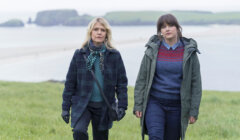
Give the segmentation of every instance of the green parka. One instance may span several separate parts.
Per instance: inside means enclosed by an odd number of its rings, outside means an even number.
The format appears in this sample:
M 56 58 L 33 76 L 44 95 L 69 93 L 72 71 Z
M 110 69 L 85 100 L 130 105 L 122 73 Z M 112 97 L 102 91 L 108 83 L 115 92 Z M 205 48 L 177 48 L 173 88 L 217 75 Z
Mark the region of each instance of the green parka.
M 200 66 L 197 54 L 196 52 L 200 53 L 197 48 L 197 44 L 195 40 L 181 37 L 184 45 L 183 68 L 183 79 L 181 85 L 180 93 L 181 99 L 181 140 L 184 140 L 185 134 L 188 124 L 189 117 L 192 116 L 198 118 L 200 102 L 201 100 L 202 90 L 200 70 Z M 145 113 L 150 91 L 155 73 L 157 57 L 158 53 L 159 46 L 157 44 L 158 41 L 161 40 L 157 35 L 153 35 L 150 39 L 146 45 L 147 49 L 146 48 L 145 54 L 142 60 L 140 68 L 136 82 L 134 92 L 134 107 L 133 112 L 138 111 L 143 113 L 141 120 L 142 132 L 143 140 L 144 138 L 144 134 L 147 134 L 147 130 L 145 124 Z

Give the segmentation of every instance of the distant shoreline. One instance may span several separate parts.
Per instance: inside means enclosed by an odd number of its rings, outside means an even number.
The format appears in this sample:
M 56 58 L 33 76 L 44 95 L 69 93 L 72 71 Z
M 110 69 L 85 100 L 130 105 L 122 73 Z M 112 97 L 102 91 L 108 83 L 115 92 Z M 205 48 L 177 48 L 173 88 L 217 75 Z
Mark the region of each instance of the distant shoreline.
M 130 26 L 128 25 L 136 26 L 151 25 L 155 25 L 158 18 L 163 14 L 170 13 L 176 16 L 179 21 L 181 25 L 208 25 L 212 24 L 231 25 L 240 25 L 240 11 L 232 12 L 220 12 L 200 11 L 196 11 L 192 10 L 188 11 L 184 10 L 175 10 L 171 11 L 117 11 L 109 12 L 101 16 L 109 21 L 110 25 L 115 26 Z M 73 27 L 71 26 L 87 26 L 90 21 L 97 16 L 92 16 L 87 14 L 79 15 L 77 10 L 73 9 L 58 9 L 56 10 L 45 10 L 37 12 L 35 16 L 29 15 L 28 18 L 23 21 L 23 23 L 30 24 L 35 24 L 39 26 L 55 26 L 60 25 Z M 5 24 L 5 27 L 15 27 L 19 24 L 15 21 L 10 24 Z M 21 20 L 17 21 L 21 23 Z M 7 20 L 12 20 L 11 18 Z

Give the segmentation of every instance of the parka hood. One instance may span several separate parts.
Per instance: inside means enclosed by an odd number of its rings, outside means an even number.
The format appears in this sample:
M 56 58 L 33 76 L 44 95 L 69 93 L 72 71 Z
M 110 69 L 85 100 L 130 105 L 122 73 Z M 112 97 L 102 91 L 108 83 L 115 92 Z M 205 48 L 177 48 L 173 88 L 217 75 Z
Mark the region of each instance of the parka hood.
M 180 38 L 183 43 L 185 47 L 185 49 L 186 49 L 190 52 L 195 51 L 199 53 L 200 54 L 199 50 L 198 49 L 197 43 L 194 39 L 190 38 L 182 37 Z

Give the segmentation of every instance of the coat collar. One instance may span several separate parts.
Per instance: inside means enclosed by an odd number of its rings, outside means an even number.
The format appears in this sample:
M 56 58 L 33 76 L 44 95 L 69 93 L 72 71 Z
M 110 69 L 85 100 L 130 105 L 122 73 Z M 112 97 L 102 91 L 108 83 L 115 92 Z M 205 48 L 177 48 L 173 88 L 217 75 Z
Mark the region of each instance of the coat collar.
M 189 53 L 195 51 L 199 53 L 200 55 L 200 51 L 198 50 L 197 43 L 194 39 L 190 38 L 188 38 L 182 37 L 181 39 L 185 47 L 185 49 L 187 49 Z
M 145 46 L 148 48 L 146 49 L 145 54 L 151 59 L 152 59 L 156 58 L 157 52 L 158 54 L 158 49 L 161 42 L 158 36 L 157 35 L 153 35 L 149 40 Z
M 161 44 L 163 39 L 157 35 L 153 35 L 149 40 L 145 46 L 147 47 L 146 52 L 145 50 L 145 54 L 151 58 L 152 59 L 154 59 L 156 56 L 158 52 L 158 49 L 160 45 Z M 197 44 L 195 40 L 191 38 L 188 38 L 182 37 L 179 39 L 183 42 L 184 46 L 184 49 L 188 51 L 185 52 L 190 53 L 194 51 L 198 52 L 199 53 L 200 53 L 197 47 Z
M 89 45 L 85 45 L 84 47 L 80 49 L 80 53 L 87 54 L 91 53 L 90 52 L 88 46 Z M 115 53 L 118 51 L 115 49 L 110 49 L 106 47 L 106 55 L 109 55 L 111 53 Z

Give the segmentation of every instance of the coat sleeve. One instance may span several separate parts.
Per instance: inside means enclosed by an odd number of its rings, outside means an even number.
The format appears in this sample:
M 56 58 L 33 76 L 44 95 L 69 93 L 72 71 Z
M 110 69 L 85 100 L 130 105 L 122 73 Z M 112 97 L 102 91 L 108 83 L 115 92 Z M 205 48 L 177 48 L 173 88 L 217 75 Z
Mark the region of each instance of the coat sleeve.
M 127 109 L 128 103 L 127 87 L 128 83 L 128 79 L 127 79 L 125 67 L 121 56 L 119 52 L 119 56 L 117 64 L 117 77 L 116 90 L 118 102 L 118 107 L 121 108 Z
M 146 84 L 147 86 L 147 80 L 146 82 L 147 76 L 147 57 L 145 54 L 141 62 L 140 69 L 138 73 L 137 79 L 135 84 L 134 95 L 134 104 L 133 113 L 135 113 L 135 111 L 139 111 L 142 112 L 143 110 L 144 94 L 146 88 L 147 88 Z
M 192 86 L 191 90 L 192 94 L 191 101 L 190 116 L 192 116 L 196 118 L 197 119 L 198 117 L 200 104 L 202 93 L 202 85 L 201 80 L 200 65 L 198 57 L 196 53 L 194 53 L 193 58 L 192 76 L 191 83 L 191 88 Z
M 71 100 L 72 96 L 75 92 L 76 91 L 77 79 L 77 72 L 76 59 L 77 51 L 79 50 L 76 50 L 71 61 L 67 74 L 66 79 L 64 90 L 62 96 L 63 100 L 62 105 L 62 110 L 69 111 L 71 106 Z

